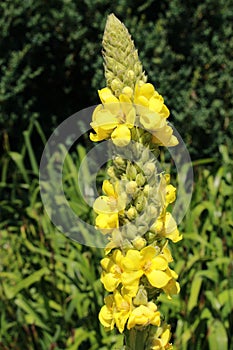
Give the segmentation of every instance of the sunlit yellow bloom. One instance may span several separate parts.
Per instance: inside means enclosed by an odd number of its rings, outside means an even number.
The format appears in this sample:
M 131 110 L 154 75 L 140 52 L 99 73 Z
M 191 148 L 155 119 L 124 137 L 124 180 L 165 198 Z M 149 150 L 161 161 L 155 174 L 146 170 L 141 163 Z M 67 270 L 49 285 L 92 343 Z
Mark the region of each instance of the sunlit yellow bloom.
M 115 128 L 111 135 L 111 139 L 112 138 L 114 144 L 119 147 L 122 147 L 127 146 L 131 139 L 131 134 L 129 128 L 125 125 L 119 125 L 119 126 Z
M 145 109 L 144 108 L 144 112 L 142 109 L 142 113 L 140 116 L 140 122 L 143 126 L 145 129 L 152 130 L 157 130 L 164 127 L 166 124 L 166 118 L 165 120 L 162 116 L 155 112 L 150 112 L 149 110 Z
M 134 250 L 132 249 L 128 250 L 126 256 L 122 259 L 122 263 L 124 271 L 122 275 L 122 280 L 124 285 L 126 286 L 132 283 L 138 284 L 141 276 L 145 275 L 152 286 L 158 288 L 162 288 L 166 286 L 171 277 L 167 272 L 168 262 L 163 254 L 157 255 L 157 252 L 155 248 L 151 246 L 147 246 L 140 251 Z
M 105 304 L 101 309 L 99 313 L 99 319 L 101 323 L 106 329 L 107 330 L 111 330 L 114 328 L 115 322 L 113 316 L 114 300 L 113 295 L 109 295 L 104 299 L 105 303 Z
M 171 278 L 168 282 L 166 286 L 162 288 L 163 290 L 166 294 L 168 298 L 168 299 L 172 299 L 172 295 L 178 294 L 180 291 L 180 286 L 178 282 L 176 280 L 178 277 L 177 273 L 169 268 L 168 267 L 167 272 L 171 277 Z
M 125 204 L 124 194 L 118 195 L 119 191 L 118 186 L 119 188 L 119 183 L 115 183 L 114 186 L 107 180 L 105 180 L 102 187 L 103 191 L 106 195 L 101 196 L 96 199 L 93 205 L 93 209 L 98 215 L 96 219 L 96 227 L 102 230 L 103 233 L 108 233 L 109 229 L 119 228 L 119 213 L 124 210 Z
M 164 126 L 157 130 L 153 131 L 152 143 L 168 147 L 172 147 L 177 145 L 179 143 L 177 138 L 173 135 L 173 129 L 166 123 Z
M 101 265 L 103 269 L 103 271 L 101 275 L 101 281 L 104 285 L 105 289 L 108 291 L 114 291 L 120 283 L 121 281 L 121 275 L 123 271 L 122 262 L 123 255 L 119 249 L 116 249 L 111 256 L 103 258 L 101 261 Z
M 135 308 L 134 308 L 129 317 L 129 319 L 127 325 L 127 329 L 130 329 L 136 326 L 146 326 L 150 324 L 157 326 L 161 325 L 160 324 L 160 314 L 157 310 L 157 306 L 152 302 L 148 302 L 148 304 L 146 305 L 141 305 Z
M 154 350 L 172 350 L 173 348 L 171 344 L 169 344 L 169 341 L 171 337 L 170 326 L 166 325 L 158 328 L 155 335 L 153 340 L 151 349 Z
M 168 206 L 169 204 L 174 202 L 176 198 L 176 188 L 170 184 L 168 184 L 167 183 L 166 188 L 165 205 Z
M 115 324 L 121 334 L 124 331 L 125 325 L 132 309 L 132 298 L 127 295 L 121 295 L 119 291 L 117 290 L 116 290 L 113 295 L 107 296 L 105 299 L 105 305 L 101 309 L 99 315 L 99 319 L 102 324 L 106 329 L 111 330 L 113 329 Z
M 137 84 L 135 88 L 135 90 L 134 103 L 146 107 L 151 111 L 158 113 L 161 117 L 166 118 L 169 116 L 169 111 L 165 104 L 163 99 L 161 95 L 160 96 L 156 90 L 155 90 L 153 85 L 149 83 L 146 83 L 140 86 Z
M 114 144 L 120 147 L 124 147 L 129 143 L 131 139 L 131 135 L 130 130 L 134 125 L 136 116 L 136 112 L 131 100 L 128 95 L 130 91 L 126 90 L 127 94 L 120 94 L 119 99 L 113 95 L 112 91 L 108 88 L 104 88 L 99 90 L 99 94 L 101 101 L 104 104 L 97 106 L 93 114 L 91 126 L 94 130 L 95 134 L 91 133 L 89 138 L 93 141 L 99 141 L 111 138 Z
M 151 231 L 154 232 L 163 237 L 165 237 L 171 240 L 175 243 L 179 241 L 183 238 L 180 234 L 175 221 L 170 212 L 164 212 L 160 215 L 156 221 L 151 227 Z
M 100 99 L 103 104 L 111 102 L 113 102 L 114 96 L 111 90 L 107 87 L 104 88 L 100 90 L 98 90 L 98 92 Z M 118 102 L 118 100 L 119 99 L 115 98 L 115 102 Z
M 108 231 L 119 227 L 119 221 L 118 214 L 99 214 L 96 218 L 95 225 L 96 223 L 96 228 L 102 230 L 100 231 L 104 234 L 106 234 L 110 232 Z
M 163 253 L 165 257 L 168 262 L 168 263 L 173 262 L 173 258 L 170 250 L 168 246 L 168 241 L 166 241 L 166 242 L 162 249 L 162 255 Z
M 171 240 L 175 243 L 182 239 L 182 235 L 180 235 L 176 222 L 173 217 L 171 213 L 166 211 L 168 206 L 175 201 L 176 195 L 176 188 L 169 183 L 171 177 L 167 174 L 161 178 L 160 186 L 159 191 L 161 198 L 161 202 L 163 203 L 163 207 L 161 212 L 159 216 L 154 223 L 150 228 L 151 231 L 163 237 L 167 238 Z

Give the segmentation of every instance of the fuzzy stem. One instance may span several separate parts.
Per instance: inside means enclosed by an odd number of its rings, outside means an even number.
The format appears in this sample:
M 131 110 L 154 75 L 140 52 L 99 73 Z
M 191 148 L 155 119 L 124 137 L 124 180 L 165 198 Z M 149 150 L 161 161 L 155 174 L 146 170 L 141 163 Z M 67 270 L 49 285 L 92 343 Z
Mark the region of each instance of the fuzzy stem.
M 142 330 L 138 330 L 134 328 L 130 329 L 132 330 L 126 331 L 125 332 L 125 340 L 124 338 L 125 344 L 125 350 L 149 350 L 148 343 L 149 330 L 147 329 Z

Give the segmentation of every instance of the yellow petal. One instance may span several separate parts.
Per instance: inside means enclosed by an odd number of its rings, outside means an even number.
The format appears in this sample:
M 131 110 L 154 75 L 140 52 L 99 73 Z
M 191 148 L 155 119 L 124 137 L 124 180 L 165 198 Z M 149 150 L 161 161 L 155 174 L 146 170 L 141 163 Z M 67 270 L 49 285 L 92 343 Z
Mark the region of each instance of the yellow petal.
M 91 127 L 95 130 L 96 128 L 100 128 L 104 130 L 111 130 L 115 128 L 119 123 L 118 119 L 112 113 L 106 109 L 102 109 L 98 111 L 95 116 L 95 120 L 90 123 Z
M 105 305 L 101 308 L 99 315 L 99 319 L 102 325 L 107 328 L 111 330 L 114 328 L 114 324 L 113 315 L 112 311 Z
M 131 100 L 129 96 L 125 94 L 120 94 L 119 99 L 119 101 L 123 104 L 125 103 L 129 105 L 130 106 L 132 106 L 132 104 Z
M 114 251 L 113 254 L 112 258 L 118 266 L 121 266 L 122 262 L 123 256 L 120 250 L 119 251 L 118 249 Z
M 105 103 L 106 99 L 111 96 L 113 96 L 112 91 L 108 88 L 106 87 L 100 90 L 98 90 L 98 93 L 102 103 Z
M 153 131 L 158 129 L 163 128 L 166 123 L 165 119 L 160 116 L 157 112 L 148 112 L 140 116 L 140 122 L 144 127 L 145 128 Z
M 163 290 L 166 294 L 169 300 L 170 299 L 172 298 L 172 295 L 175 295 L 179 293 L 180 291 L 180 286 L 178 282 L 173 279 L 169 279 L 171 280 L 162 288 Z
M 127 251 L 126 255 L 122 260 L 122 264 L 124 268 L 125 271 L 137 271 L 140 269 L 141 257 L 140 252 L 136 250 L 131 249 Z
M 149 106 L 149 102 L 147 98 L 143 96 L 139 96 L 135 101 L 136 104 L 141 105 L 145 107 L 148 107 Z
M 98 214 L 111 214 L 118 211 L 115 208 L 115 210 L 111 207 L 109 205 L 109 197 L 105 196 L 101 196 L 97 198 L 94 203 L 93 206 L 94 211 Z
M 103 109 L 103 108 L 102 104 L 99 104 L 94 110 L 94 111 L 92 115 L 92 121 L 95 121 L 97 117 L 99 111 Z
M 150 98 L 149 103 L 149 109 L 154 111 L 158 113 L 162 110 L 163 104 L 163 99 L 154 96 Z
M 153 143 L 157 143 L 164 146 L 170 146 L 170 142 L 172 135 L 173 131 L 171 127 L 168 125 L 166 125 L 160 129 L 156 130 L 153 134 L 154 134 L 154 137 L 152 137 L 152 141 Z
M 111 132 L 106 131 L 101 129 L 102 128 L 97 128 L 96 133 L 97 134 L 90 133 L 90 137 L 91 141 L 95 142 L 104 140 L 109 138 L 111 133 Z
M 168 263 L 165 257 L 166 256 L 160 255 L 158 256 L 156 256 L 152 261 L 152 269 L 159 270 L 164 270 L 168 267 Z
M 106 99 L 106 103 L 104 105 L 104 109 L 109 111 L 110 112 L 114 115 L 117 116 L 121 109 L 121 106 L 118 100 L 115 96 L 111 96 L 113 97 L 110 97 Z
M 115 191 L 113 186 L 110 182 L 109 180 L 104 180 L 102 187 L 103 192 L 108 196 L 116 197 L 115 196 Z
M 121 279 L 124 286 L 128 286 L 130 287 L 131 285 L 138 286 L 138 283 L 140 278 L 143 274 L 143 271 L 141 270 L 139 271 L 123 272 L 121 276 Z
M 131 139 L 131 134 L 129 128 L 125 125 L 120 125 L 112 132 L 111 137 L 112 139 L 114 144 L 119 147 L 123 147 L 129 144 L 129 143 Z
M 166 105 L 164 103 L 163 106 L 160 112 L 161 116 L 164 118 L 168 118 L 170 114 L 170 112 Z
M 147 278 L 151 285 L 157 288 L 161 288 L 165 287 L 171 278 L 167 273 L 162 271 L 157 270 L 153 270 L 148 273 L 146 273 Z
M 153 85 L 149 83 L 145 83 L 147 84 L 142 85 L 140 89 L 140 95 L 143 95 L 148 101 L 154 94 L 155 90 Z
M 113 264 L 112 260 L 110 258 L 106 257 L 107 258 L 103 258 L 100 263 L 101 263 L 101 266 L 104 270 L 109 271 L 110 268 Z
M 157 252 L 155 248 L 151 246 L 146 246 L 148 247 L 143 248 L 140 253 L 142 257 L 143 261 L 148 261 L 152 260 L 155 256 Z
M 136 110 L 134 108 L 130 108 L 132 109 L 126 114 L 126 121 L 125 121 L 128 128 L 130 128 L 134 127 L 135 123 L 136 115 Z
M 173 135 L 172 135 L 167 145 L 167 147 L 172 147 L 178 145 L 179 143 L 178 139 Z
M 120 282 L 120 279 L 115 277 L 115 275 L 111 273 L 102 273 L 100 281 L 104 284 L 105 289 L 110 292 L 114 291 L 116 289 Z
M 95 225 L 96 223 L 96 227 L 102 230 L 106 230 L 116 228 L 120 227 L 119 226 L 118 214 L 99 214 L 96 218 Z M 104 232 L 102 233 L 108 233 L 108 231 Z
M 176 188 L 170 184 L 166 186 L 166 205 L 167 205 L 175 201 L 176 197 Z
M 162 333 L 161 338 L 163 345 L 164 346 L 166 346 L 168 343 L 171 337 L 171 333 L 169 328 L 168 328 Z

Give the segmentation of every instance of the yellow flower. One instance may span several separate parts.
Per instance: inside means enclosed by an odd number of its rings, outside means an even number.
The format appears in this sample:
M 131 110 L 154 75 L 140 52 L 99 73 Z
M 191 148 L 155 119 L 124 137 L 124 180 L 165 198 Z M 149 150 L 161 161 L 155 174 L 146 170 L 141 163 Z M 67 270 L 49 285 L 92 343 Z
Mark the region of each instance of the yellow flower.
M 111 139 L 112 138 L 114 144 L 119 147 L 122 147 L 127 146 L 131 139 L 131 134 L 129 128 L 125 125 L 119 125 L 119 126 L 115 128 L 111 135 Z
M 106 329 L 107 330 L 111 330 L 114 328 L 115 322 L 113 316 L 113 312 L 114 300 L 113 295 L 109 295 L 103 300 L 105 301 L 105 305 L 101 308 L 99 315 L 99 319 L 101 323 Z
M 123 255 L 119 249 L 116 249 L 111 256 L 103 258 L 101 261 L 101 265 L 104 271 L 102 272 L 101 277 L 101 281 L 104 285 L 105 289 L 110 292 L 115 290 L 120 283 L 121 281 L 121 275 L 123 271 L 122 262 Z
M 127 329 L 130 329 L 136 326 L 146 326 L 150 324 L 157 326 L 161 325 L 160 324 L 160 312 L 157 311 L 157 306 L 152 302 L 148 302 L 148 304 L 146 305 L 141 305 L 135 308 L 134 308 L 129 317 L 127 325 Z
M 159 191 L 161 198 L 161 202 L 163 203 L 163 207 L 161 212 L 158 218 L 150 228 L 151 231 L 163 237 L 167 238 L 171 240 L 175 243 L 182 239 L 182 235 L 180 235 L 177 225 L 171 213 L 166 211 L 168 206 L 175 201 L 176 195 L 176 188 L 169 183 L 171 177 L 167 174 L 161 178 L 160 186 Z
M 155 90 L 153 85 L 149 83 L 143 83 L 136 85 L 135 89 L 134 100 L 138 112 L 141 125 L 146 129 L 151 131 L 153 136 L 152 139 L 152 143 L 169 147 L 174 146 L 178 144 L 178 140 L 173 134 L 173 130 L 168 124 L 166 119 L 167 119 L 170 113 L 168 109 L 164 103 L 163 97 Z
M 105 234 L 109 233 L 109 230 L 119 227 L 119 223 L 118 214 L 99 214 L 96 218 L 95 225 L 96 223 L 96 228 L 101 230 L 102 233 Z
M 166 286 L 162 288 L 163 290 L 166 294 L 168 298 L 168 299 L 172 299 L 172 295 L 178 294 L 180 291 L 180 286 L 178 282 L 176 280 L 178 277 L 177 273 L 169 268 L 168 267 L 167 272 L 171 277 L 171 278 L 168 282 Z
M 119 291 L 117 290 L 116 290 L 113 295 L 110 295 L 105 298 L 105 304 L 101 309 L 99 315 L 99 319 L 101 323 L 107 330 L 111 330 L 113 329 L 115 324 L 121 334 L 124 331 L 125 325 L 127 321 L 131 311 L 132 307 L 132 298 L 127 295 L 121 295 Z
M 177 225 L 173 217 L 170 212 L 163 211 L 163 213 L 162 213 L 151 227 L 150 230 L 163 237 L 165 237 L 171 240 L 175 243 L 179 242 L 183 237 L 179 232 Z
M 177 138 L 173 135 L 173 130 L 167 123 L 159 129 L 154 131 L 153 132 L 152 143 L 168 147 L 172 147 L 177 145 L 179 143 Z
M 122 260 L 122 263 L 124 271 L 122 275 L 122 281 L 124 286 L 127 286 L 133 283 L 138 289 L 138 284 L 141 276 L 145 275 L 152 286 L 158 288 L 162 288 L 166 286 L 171 277 L 167 272 L 168 262 L 163 254 L 157 255 L 157 252 L 155 248 L 151 246 L 147 246 L 140 251 L 130 249 Z
M 119 183 L 117 182 L 113 186 L 108 180 L 104 180 L 102 187 L 103 191 L 106 195 L 101 196 L 96 199 L 93 205 L 94 210 L 98 215 L 96 219 L 96 228 L 100 229 L 103 233 L 107 233 L 111 230 L 119 227 L 119 213 L 124 210 L 125 204 L 124 193 L 120 196 L 118 195 L 119 191 Z
M 173 348 L 169 341 L 171 337 L 170 326 L 166 324 L 161 327 L 158 327 L 158 328 L 154 337 L 152 341 L 152 345 L 151 349 L 154 350 L 172 350 Z
M 127 94 L 120 94 L 119 98 L 115 97 L 112 92 L 109 88 L 104 88 L 98 91 L 101 101 L 104 104 L 97 106 L 93 113 L 91 126 L 94 130 L 95 134 L 91 133 L 89 138 L 93 141 L 99 141 L 111 138 L 114 144 L 119 147 L 124 147 L 130 142 L 131 138 L 131 134 L 130 129 L 134 126 L 136 114 L 136 112 L 128 95 L 129 91 L 125 90 Z
M 155 90 L 153 85 L 149 83 L 145 83 L 140 86 L 137 84 L 135 88 L 135 90 L 134 103 L 146 107 L 151 111 L 158 113 L 162 118 L 167 118 L 170 114 L 168 109 L 164 103 L 164 101 L 161 95 L 160 96 L 156 90 Z

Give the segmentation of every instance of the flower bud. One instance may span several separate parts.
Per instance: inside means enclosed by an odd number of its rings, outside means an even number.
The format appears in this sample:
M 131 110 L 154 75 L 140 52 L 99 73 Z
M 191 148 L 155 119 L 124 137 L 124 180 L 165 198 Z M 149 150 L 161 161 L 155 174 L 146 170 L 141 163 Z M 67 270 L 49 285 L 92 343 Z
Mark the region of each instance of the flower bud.
M 147 210 L 149 217 L 154 218 L 154 219 L 158 217 L 159 213 L 159 209 L 153 204 L 152 204 L 148 206 L 147 209 Z
M 120 90 L 122 86 L 122 84 L 119 79 L 113 79 L 111 83 L 111 88 L 113 91 Z
M 146 163 L 143 169 L 145 174 L 145 175 L 150 176 L 154 173 L 155 173 L 156 169 L 155 164 L 151 162 L 147 162 L 149 163 Z
M 147 198 L 148 198 L 150 190 L 150 185 L 148 184 L 147 183 L 144 187 L 143 192 Z
M 135 74 L 133 70 L 128 70 L 127 74 L 127 78 L 131 81 L 134 80 L 135 76 Z M 140 72 L 136 72 L 139 73 L 140 75 Z
M 155 241 L 156 234 L 152 232 L 151 233 L 150 231 L 146 233 L 146 239 L 148 243 L 149 244 L 150 244 Z
M 135 249 L 139 250 L 143 249 L 146 245 L 146 240 L 143 238 L 139 236 L 137 236 L 132 242 Z
M 132 224 L 128 224 L 126 227 L 125 237 L 129 240 L 133 240 L 137 234 L 137 228 L 136 226 Z
M 125 167 L 126 166 L 125 161 L 122 157 L 118 156 L 114 158 L 114 163 L 118 169 L 122 169 L 122 171 Z
M 140 212 L 144 209 L 145 209 L 147 202 L 146 198 L 145 198 L 143 193 L 140 193 L 140 194 L 137 198 L 135 202 L 135 206 L 138 212 Z
M 114 178 L 115 176 L 114 168 L 115 167 L 111 166 L 107 169 L 107 173 L 110 178 Z
M 138 214 L 136 209 L 134 208 L 136 207 L 132 207 L 128 209 L 126 214 L 127 214 L 128 219 L 130 220 L 134 220 Z
M 126 186 L 126 193 L 133 195 L 136 191 L 137 189 L 137 185 L 136 181 L 129 181 Z
M 136 170 L 135 166 L 129 163 L 128 163 L 127 167 L 126 172 L 127 177 L 131 180 L 135 180 L 137 174 L 137 170 Z
M 127 86 L 123 88 L 122 93 L 126 95 L 130 98 L 133 96 L 133 91 L 131 87 Z
M 149 158 L 149 152 L 148 148 L 145 148 L 142 153 L 141 158 L 143 163 L 145 163 Z
M 147 293 L 143 285 L 140 285 L 137 293 L 134 299 L 133 298 L 133 303 L 135 306 L 146 305 L 147 305 L 148 302 Z
M 138 173 L 140 174 L 137 174 L 136 178 L 136 182 L 139 187 L 143 186 L 146 180 L 142 173 Z

